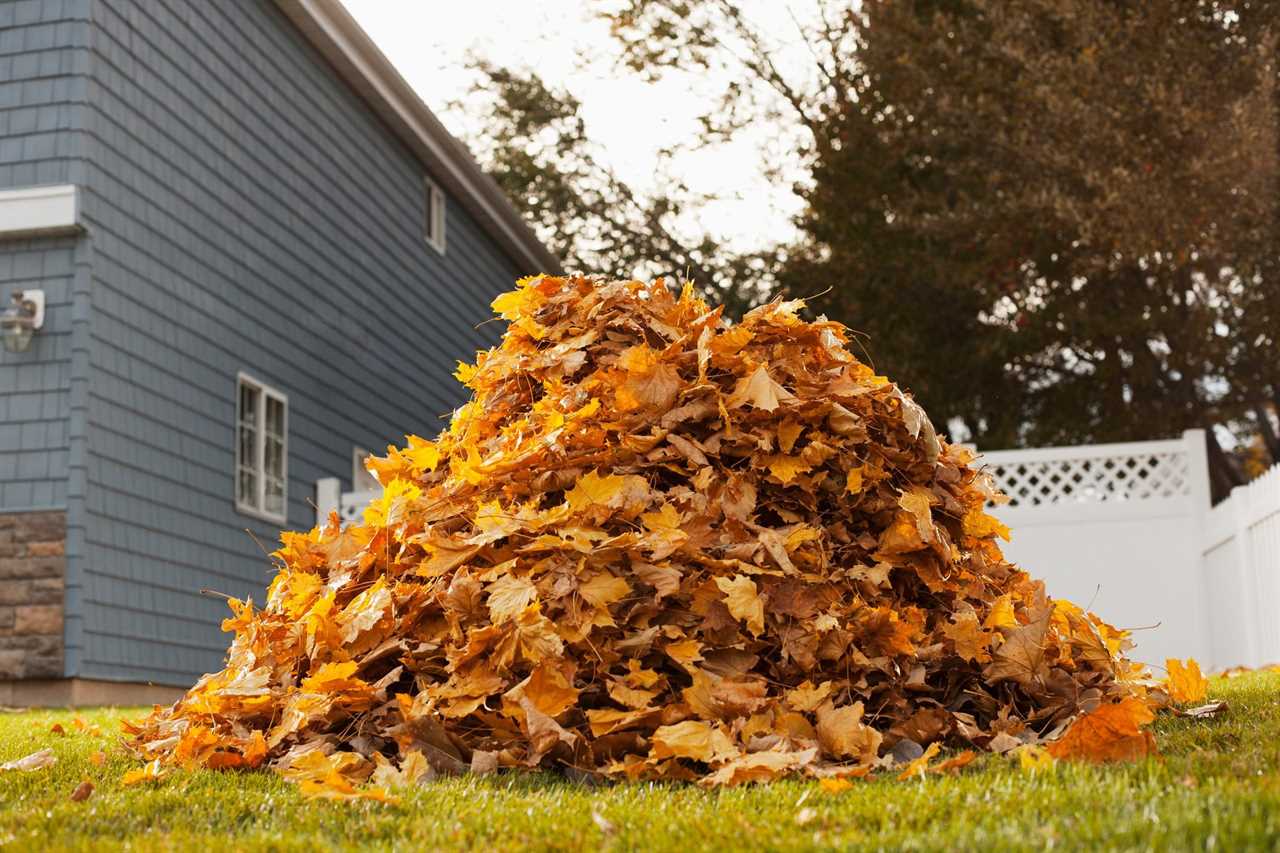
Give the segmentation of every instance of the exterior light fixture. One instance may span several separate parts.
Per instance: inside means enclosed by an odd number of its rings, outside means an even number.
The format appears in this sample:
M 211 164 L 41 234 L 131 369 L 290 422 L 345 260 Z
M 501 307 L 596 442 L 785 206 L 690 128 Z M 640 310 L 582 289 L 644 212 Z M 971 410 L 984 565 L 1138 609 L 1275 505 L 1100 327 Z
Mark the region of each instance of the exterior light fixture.
M 10 305 L 0 315 L 0 332 L 5 350 L 15 353 L 26 351 L 35 332 L 43 326 L 44 316 L 45 295 L 43 290 L 13 291 Z

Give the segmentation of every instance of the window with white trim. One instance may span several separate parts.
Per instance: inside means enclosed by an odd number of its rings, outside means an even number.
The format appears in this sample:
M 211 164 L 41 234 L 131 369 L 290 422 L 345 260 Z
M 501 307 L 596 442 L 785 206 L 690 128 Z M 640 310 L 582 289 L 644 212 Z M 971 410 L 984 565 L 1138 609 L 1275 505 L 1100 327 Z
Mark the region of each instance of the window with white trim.
M 425 211 L 424 234 L 426 242 L 442 255 L 445 251 L 446 217 L 446 196 L 436 183 L 428 177 L 424 177 L 425 187 Z
M 287 396 L 244 374 L 239 374 L 237 385 L 236 461 L 236 507 L 241 512 L 280 522 L 286 521 L 287 481 Z

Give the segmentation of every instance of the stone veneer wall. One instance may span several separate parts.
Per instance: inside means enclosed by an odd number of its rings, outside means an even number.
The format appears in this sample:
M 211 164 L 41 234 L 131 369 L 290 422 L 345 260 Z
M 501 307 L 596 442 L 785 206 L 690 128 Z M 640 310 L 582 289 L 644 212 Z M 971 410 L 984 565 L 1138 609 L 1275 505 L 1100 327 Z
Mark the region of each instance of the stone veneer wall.
M 0 514 L 0 679 L 40 679 L 61 678 L 64 673 L 63 603 L 64 599 L 66 519 L 63 511 Z

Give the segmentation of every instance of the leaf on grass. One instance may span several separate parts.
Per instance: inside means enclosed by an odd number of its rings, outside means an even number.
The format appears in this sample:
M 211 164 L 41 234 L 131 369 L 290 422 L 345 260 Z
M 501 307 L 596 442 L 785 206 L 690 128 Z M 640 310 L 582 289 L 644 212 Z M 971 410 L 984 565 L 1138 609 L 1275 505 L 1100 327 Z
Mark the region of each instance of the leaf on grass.
M 897 781 L 905 781 L 915 777 L 923 777 L 928 769 L 929 762 L 937 755 L 941 748 L 939 742 L 934 742 L 918 757 L 908 762 L 902 771 L 897 776 Z
M 1184 709 L 1176 708 L 1172 708 L 1174 715 L 1195 719 L 1208 719 L 1213 718 L 1228 708 L 1228 704 L 1225 700 L 1215 702 L 1191 708 Z
M 1197 661 L 1192 658 L 1184 663 L 1177 659 L 1167 659 L 1166 666 L 1168 675 L 1165 684 L 1169 696 L 1174 702 L 1187 703 L 1202 701 L 1207 696 L 1208 682 L 1203 676 Z
M 0 771 L 20 771 L 29 772 L 53 766 L 57 760 L 54 752 L 50 749 L 42 749 L 18 759 L 0 764 Z
M 1054 758 L 1081 760 L 1095 762 L 1132 761 L 1156 754 L 1154 739 L 1150 732 L 1142 728 L 1154 719 L 1154 714 L 1146 702 L 1138 698 L 1130 697 L 1118 702 L 1103 704 L 1093 711 L 1077 719 L 1059 739 L 1048 745 L 1047 750 Z
M 162 766 L 161 760 L 157 758 L 136 769 L 126 772 L 121 778 L 121 784 L 125 786 L 158 782 L 168 774 L 168 770 Z
M 703 781 L 704 786 L 732 786 L 741 784 L 769 782 L 793 773 L 810 764 L 816 756 L 818 750 L 811 748 L 806 750 L 794 751 L 774 749 L 739 755 L 727 761 Z
M 1024 744 L 1012 750 L 1009 754 L 1017 756 L 1018 764 L 1021 771 L 1029 773 L 1038 773 L 1053 769 L 1055 757 L 1046 749 L 1038 745 Z
M 92 782 L 85 780 L 77 785 L 70 795 L 70 800 L 74 802 L 82 802 L 90 798 L 94 790 L 94 786 Z

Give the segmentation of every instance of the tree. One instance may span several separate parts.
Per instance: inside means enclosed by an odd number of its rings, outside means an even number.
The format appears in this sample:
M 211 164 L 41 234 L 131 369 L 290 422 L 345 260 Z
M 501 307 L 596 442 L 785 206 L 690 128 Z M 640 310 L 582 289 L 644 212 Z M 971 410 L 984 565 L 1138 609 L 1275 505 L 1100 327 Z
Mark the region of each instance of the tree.
M 764 247 L 758 253 L 735 253 L 708 234 L 684 234 L 675 223 L 682 213 L 710 200 L 667 173 L 657 194 L 638 193 L 609 168 L 598 144 L 590 138 L 580 112 L 580 102 L 568 92 L 548 86 L 534 70 L 506 68 L 477 58 L 471 68 L 479 75 L 466 107 L 479 115 L 483 132 L 468 140 L 474 153 L 526 217 L 544 243 L 573 270 L 609 276 L 667 277 L 677 281 L 693 279 L 714 299 L 740 309 L 766 296 L 780 257 L 776 247 Z
M 785 75 L 774 58 L 777 39 L 727 0 L 628 0 L 617 9 L 616 28 L 631 66 L 653 75 L 678 66 L 737 71 L 707 128 L 721 133 L 753 115 L 790 110 L 793 123 L 807 131 L 806 236 L 781 276 L 784 289 L 796 294 L 830 291 L 818 305 L 868 335 L 871 354 L 919 396 L 936 419 L 988 446 L 1150 438 L 1191 427 L 1224 425 L 1275 444 L 1270 411 L 1277 385 L 1277 236 L 1276 29 L 1271 4 L 1100 0 L 865 0 L 859 13 L 826 5 L 797 26 L 813 55 L 812 73 Z M 1240 476 L 1214 439 L 1211 452 L 1219 494 Z

